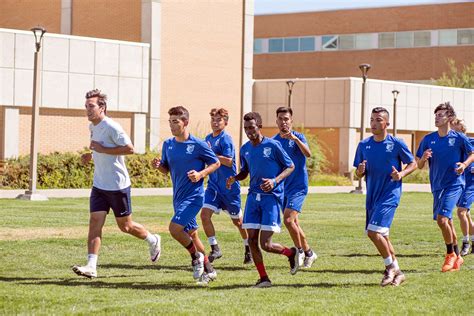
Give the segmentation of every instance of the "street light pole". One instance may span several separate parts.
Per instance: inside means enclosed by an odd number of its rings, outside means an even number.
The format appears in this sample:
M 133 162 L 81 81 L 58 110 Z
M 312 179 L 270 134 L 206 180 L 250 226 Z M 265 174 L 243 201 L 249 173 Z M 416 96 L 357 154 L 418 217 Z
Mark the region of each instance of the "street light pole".
M 400 92 L 398 90 L 394 90 L 392 91 L 393 97 L 393 136 L 396 137 L 397 135 L 396 121 L 397 111 L 397 106 L 396 108 L 397 102 L 397 98 Z
M 291 108 L 292 102 L 292 93 L 293 87 L 295 83 L 294 81 L 290 80 L 288 81 L 286 81 L 286 83 L 288 87 L 288 107 Z
M 36 193 L 37 175 L 37 152 L 39 117 L 39 112 L 41 85 L 40 74 L 41 76 L 41 64 L 40 60 L 41 54 L 41 46 L 43 37 L 46 32 L 45 28 L 38 26 L 31 29 L 34 35 L 35 39 L 34 67 L 33 70 L 33 85 L 32 108 L 31 139 L 30 149 L 29 188 L 25 193 L 18 196 L 17 199 L 28 200 L 48 200 L 48 197 Z
M 360 136 L 360 142 L 364 139 L 365 123 L 365 96 L 366 84 L 366 80 L 368 76 L 367 74 L 372 65 L 369 64 L 362 64 L 358 66 L 362 73 L 362 77 L 363 81 L 362 86 L 361 110 L 361 115 Z M 362 194 L 364 193 L 362 186 L 362 178 L 363 177 L 359 178 L 358 185 L 351 193 Z

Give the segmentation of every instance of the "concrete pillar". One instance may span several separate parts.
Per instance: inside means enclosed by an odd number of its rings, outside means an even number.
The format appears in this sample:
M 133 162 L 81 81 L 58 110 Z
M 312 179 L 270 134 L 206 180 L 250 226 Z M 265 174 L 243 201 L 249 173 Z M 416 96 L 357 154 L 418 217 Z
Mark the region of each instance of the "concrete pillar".
M 72 34 L 72 0 L 61 0 L 61 34 Z
M 141 32 L 142 42 L 150 43 L 149 64 L 149 78 L 148 111 L 146 117 L 146 147 L 155 150 L 159 150 L 160 140 L 160 120 L 161 76 L 161 0 L 142 0 L 142 11 Z
M 137 153 L 145 153 L 146 149 L 146 114 L 140 113 L 136 113 L 133 115 L 132 128 L 132 142 L 134 146 L 136 154 Z
M 342 176 L 349 172 L 353 169 L 352 165 L 357 147 L 356 137 L 357 137 L 356 128 L 340 128 L 339 133 L 339 172 Z
M 246 113 L 252 111 L 253 76 L 253 53 L 254 31 L 254 0 L 245 0 L 244 7 L 244 13 L 243 47 L 242 58 L 243 58 L 242 81 L 242 109 L 241 118 Z M 242 124 L 240 135 L 240 145 L 241 145 L 248 140 L 243 130 L 243 126 Z
M 4 115 L 4 124 L 2 133 L 3 135 L 3 139 L 2 143 L 3 145 L 1 152 L 3 152 L 3 157 L 0 157 L 5 159 L 10 158 L 14 158 L 19 156 L 19 150 L 20 128 L 20 114 L 18 108 L 11 108 L 5 107 L 3 115 Z

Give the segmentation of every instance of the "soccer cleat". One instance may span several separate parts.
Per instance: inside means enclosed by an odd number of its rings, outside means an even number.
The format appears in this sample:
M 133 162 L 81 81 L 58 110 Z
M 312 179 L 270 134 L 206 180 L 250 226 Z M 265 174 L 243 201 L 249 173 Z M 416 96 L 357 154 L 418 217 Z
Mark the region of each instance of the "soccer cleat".
M 203 286 L 207 285 L 211 282 L 217 279 L 217 273 L 215 269 L 214 271 L 213 271 L 209 273 L 203 273 L 196 283 L 199 285 L 203 285 Z
M 311 268 L 312 265 L 317 258 L 317 255 L 314 251 L 312 255 L 313 256 L 305 257 L 304 262 L 304 263 L 303 267 L 306 268 Z
M 396 270 L 393 268 L 386 268 L 383 274 L 383 277 L 381 281 L 380 286 L 384 287 L 392 283 L 394 279 L 396 274 Z
M 454 264 L 457 258 L 456 254 L 454 253 L 450 253 L 452 254 L 446 254 L 445 258 L 441 271 L 443 272 L 447 272 L 453 269 Z
M 262 277 L 264 278 L 260 278 L 253 287 L 256 288 L 265 288 L 270 287 L 273 285 L 268 277 Z
M 244 259 L 243 264 L 249 264 L 253 262 L 251 255 L 251 253 L 250 252 L 246 252 L 244 255 Z
M 155 236 L 157 241 L 149 247 L 150 254 L 150 258 L 152 262 L 153 263 L 157 262 L 160 257 L 161 253 L 161 239 L 160 235 L 156 234 L 153 236 Z
M 197 258 L 193 260 L 192 259 L 193 274 L 193 278 L 197 280 L 198 279 L 201 277 L 204 272 L 204 254 L 197 252 Z
M 404 274 L 401 270 L 397 270 L 399 271 L 396 271 L 395 276 L 391 284 L 391 285 L 396 286 L 398 286 L 406 280 L 406 278 Z
M 89 266 L 78 266 L 76 265 L 72 267 L 73 273 L 74 271 L 77 275 L 82 276 L 89 278 L 96 278 L 97 276 L 97 274 L 96 269 L 93 268 Z
M 297 249 L 298 248 L 292 247 L 291 249 L 293 253 L 288 259 L 290 266 L 290 272 L 293 276 L 294 275 L 296 274 L 299 267 L 298 262 L 298 257 L 299 253 Z
M 213 261 L 222 257 L 222 251 L 221 253 L 220 249 L 213 249 L 208 256 L 209 261 L 212 263 Z
M 469 242 L 463 242 L 462 247 L 460 254 L 461 256 L 465 256 L 469 254 L 470 245 Z
M 459 255 L 454 262 L 453 267 L 450 271 L 459 271 L 464 261 L 464 260 L 461 255 Z
M 305 254 L 303 250 L 297 250 L 298 254 L 298 266 L 301 267 L 304 265 Z

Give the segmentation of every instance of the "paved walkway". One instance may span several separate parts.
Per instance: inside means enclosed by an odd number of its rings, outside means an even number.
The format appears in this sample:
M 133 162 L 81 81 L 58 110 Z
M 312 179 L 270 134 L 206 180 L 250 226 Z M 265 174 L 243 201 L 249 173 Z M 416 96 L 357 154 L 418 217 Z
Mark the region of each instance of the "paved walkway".
M 90 189 L 50 189 L 46 190 L 38 190 L 37 192 L 50 198 L 68 198 L 89 197 L 90 193 Z M 132 196 L 168 196 L 172 195 L 172 188 L 132 188 Z M 314 186 L 309 188 L 309 193 L 349 193 L 356 187 L 352 186 Z M 430 192 L 430 188 L 429 184 L 403 184 L 403 192 Z M 7 198 L 12 199 L 25 192 L 25 190 L 0 190 L 0 198 Z M 248 187 L 242 187 L 242 194 L 246 194 L 248 191 Z

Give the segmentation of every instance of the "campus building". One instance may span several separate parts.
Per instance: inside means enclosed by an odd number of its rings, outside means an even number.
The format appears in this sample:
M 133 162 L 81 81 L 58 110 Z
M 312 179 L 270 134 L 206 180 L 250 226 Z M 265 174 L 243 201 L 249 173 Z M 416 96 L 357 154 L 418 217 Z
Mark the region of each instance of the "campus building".
M 254 82 L 253 108 L 263 114 L 266 135 L 275 134 L 275 109 L 288 103 L 287 79 L 295 81 L 292 96 L 295 125 L 304 127 L 319 138 L 331 163 L 330 170 L 344 175 L 351 170 L 355 150 L 359 140 L 361 109 L 361 72 L 358 66 L 363 63 L 371 64 L 367 79 L 365 120 L 367 128 L 371 109 L 377 106 L 385 106 L 392 112 L 393 99 L 392 90 L 400 90 L 397 102 L 397 125 L 398 133 L 414 152 L 423 136 L 434 129 L 433 109 L 441 102 L 451 101 L 460 117 L 466 120 L 469 131 L 474 131 L 474 90 L 449 88 L 428 85 L 432 78 L 439 78 L 448 68 L 446 60 L 451 57 L 459 67 L 474 63 L 474 3 L 461 3 L 343 10 L 255 16 L 254 62 L 253 66 Z M 393 127 L 393 112 L 391 118 Z
M 26 0 L 2 0 L 0 7 L 0 159 L 29 154 L 33 81 L 34 38 L 30 28 L 40 25 L 47 29 L 41 50 L 42 78 L 39 127 L 39 151 L 43 153 L 58 151 L 77 151 L 89 145 L 88 122 L 84 112 L 85 92 L 98 87 L 109 96 L 108 114 L 120 123 L 131 137 L 137 150 L 142 153 L 146 147 L 160 150 L 161 142 L 170 136 L 167 111 L 171 106 L 183 105 L 191 111 L 190 131 L 202 137 L 210 131 L 209 112 L 212 107 L 227 107 L 232 121 L 228 129 L 237 144 L 241 141 L 240 119 L 243 113 L 251 110 L 252 77 L 253 5 L 252 0 L 206 1 L 143 0 L 50 0 L 46 1 Z

